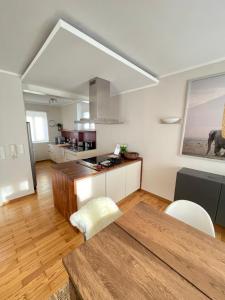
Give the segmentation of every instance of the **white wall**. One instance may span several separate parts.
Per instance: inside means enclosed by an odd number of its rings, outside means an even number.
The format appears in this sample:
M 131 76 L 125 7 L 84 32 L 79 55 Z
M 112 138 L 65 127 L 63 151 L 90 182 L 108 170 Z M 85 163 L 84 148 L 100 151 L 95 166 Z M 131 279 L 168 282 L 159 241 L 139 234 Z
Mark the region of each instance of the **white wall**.
M 33 184 L 31 170 L 30 159 L 27 138 L 25 113 L 20 77 L 3 73 L 0 73 L 0 126 L 0 145 L 5 147 L 6 153 L 7 154 L 6 159 L 0 161 L 0 205 L 9 200 L 29 194 L 33 193 Z M 8 146 L 11 144 L 23 145 L 24 149 L 24 155 L 19 155 L 17 159 L 12 159 L 9 155 Z
M 97 138 L 99 153 L 106 153 L 112 151 L 117 143 L 128 143 L 129 150 L 138 151 L 144 160 L 142 188 L 146 190 L 163 197 L 173 200 L 174 194 L 176 175 L 177 170 L 182 167 L 187 167 L 225 175 L 225 163 L 220 161 L 183 156 L 179 154 L 181 141 L 182 125 L 178 124 L 167 125 L 158 123 L 161 117 L 172 116 L 184 117 L 186 86 L 187 80 L 225 71 L 225 62 L 211 65 L 161 79 L 158 86 L 126 94 L 119 96 L 121 101 L 121 116 L 125 121 L 125 125 L 97 125 Z
M 25 106 L 26 110 L 38 111 L 42 111 L 47 113 L 48 122 L 51 120 L 55 120 L 56 123 L 61 123 L 61 109 L 60 107 L 45 105 L 39 105 L 35 104 L 25 103 Z M 35 159 L 37 161 L 49 159 L 48 147 L 48 143 L 34 143 L 33 145 L 34 149 Z M 48 126 L 49 132 L 49 140 L 50 144 L 51 142 L 55 143 L 55 136 L 59 135 L 59 133 L 57 129 L 57 126 L 53 127 Z M 26 98 L 26 96 L 24 93 L 24 98 Z M 30 98 L 33 95 L 29 95 Z

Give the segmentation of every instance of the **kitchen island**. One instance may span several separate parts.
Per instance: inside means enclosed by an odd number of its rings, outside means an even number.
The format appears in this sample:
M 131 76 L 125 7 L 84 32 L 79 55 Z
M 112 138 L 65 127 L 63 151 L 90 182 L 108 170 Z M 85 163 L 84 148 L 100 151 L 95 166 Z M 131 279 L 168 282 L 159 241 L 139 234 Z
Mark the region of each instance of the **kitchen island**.
M 142 157 L 134 160 L 129 160 L 125 159 L 121 161 L 121 163 L 109 168 L 104 168 L 97 171 L 81 164 L 80 161 L 73 161 L 57 164 L 53 166 L 54 171 L 52 178 L 53 191 L 54 205 L 63 216 L 68 220 L 69 220 L 70 215 L 76 211 L 91 199 L 96 197 L 105 196 L 112 198 L 114 202 L 118 202 L 137 190 L 141 188 Z

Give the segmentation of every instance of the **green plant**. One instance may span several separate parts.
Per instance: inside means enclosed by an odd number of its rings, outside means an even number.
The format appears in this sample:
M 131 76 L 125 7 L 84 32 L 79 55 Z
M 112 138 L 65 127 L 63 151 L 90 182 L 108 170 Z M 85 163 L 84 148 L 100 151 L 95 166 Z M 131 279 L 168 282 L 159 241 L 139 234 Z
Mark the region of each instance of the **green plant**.
M 126 152 L 127 152 L 127 145 L 120 145 L 120 151 L 122 154 Z

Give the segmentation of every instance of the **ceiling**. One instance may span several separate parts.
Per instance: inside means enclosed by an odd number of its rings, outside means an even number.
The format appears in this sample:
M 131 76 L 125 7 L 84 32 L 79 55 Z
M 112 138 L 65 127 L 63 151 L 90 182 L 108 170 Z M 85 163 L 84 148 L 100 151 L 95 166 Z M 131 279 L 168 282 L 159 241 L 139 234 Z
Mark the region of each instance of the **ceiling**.
M 102 78 L 110 82 L 111 90 L 111 94 L 115 95 L 128 90 L 135 89 L 148 85 L 158 84 L 158 79 L 127 61 L 121 63 L 121 59 L 124 61 L 121 57 L 114 58 L 114 53 L 108 55 L 108 49 L 102 48 L 101 44 L 96 44 L 95 40 L 90 40 L 89 36 L 83 35 L 83 33 L 63 20 L 59 20 L 48 38 L 22 77 L 22 82 L 26 84 L 31 83 L 35 85 L 49 87 L 70 92 L 77 92 L 76 88 L 78 87 L 80 91 L 83 84 L 96 77 Z M 88 86 L 80 92 L 89 95 L 89 88 Z
M 225 20 L 224 16 L 225 6 L 225 1 L 197 0 L 172 0 L 168 1 L 162 0 L 107 0 L 63 0 L 47 0 L 43 1 L 31 0 L 16 1 L 10 0 L 0 0 L 0 69 L 22 74 L 38 51 L 57 22 L 61 18 L 90 35 L 97 40 L 145 69 L 154 73 L 160 77 L 225 58 L 225 40 L 224 36 Z

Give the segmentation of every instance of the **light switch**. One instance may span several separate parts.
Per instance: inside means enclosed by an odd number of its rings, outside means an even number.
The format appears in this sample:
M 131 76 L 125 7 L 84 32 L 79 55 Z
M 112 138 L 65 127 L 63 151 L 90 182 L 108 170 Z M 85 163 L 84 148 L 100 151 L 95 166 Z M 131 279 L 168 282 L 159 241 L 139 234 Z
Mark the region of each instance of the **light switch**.
M 5 150 L 4 146 L 0 146 L 0 160 L 5 160 L 6 158 Z
M 9 150 L 10 156 L 12 159 L 16 159 L 17 157 L 17 149 L 16 144 L 10 144 L 9 146 Z
M 24 148 L 23 144 L 19 144 L 15 147 L 17 147 L 17 154 L 19 155 L 23 155 L 24 153 Z

